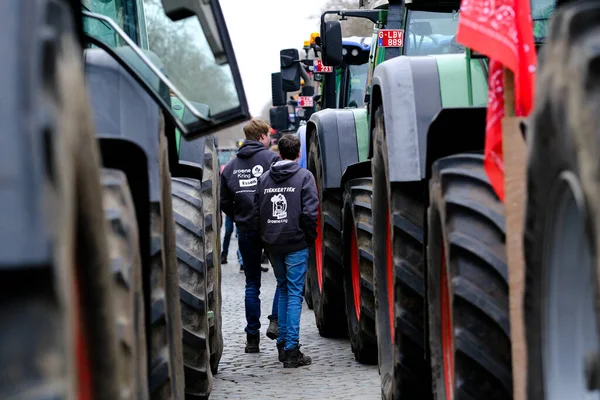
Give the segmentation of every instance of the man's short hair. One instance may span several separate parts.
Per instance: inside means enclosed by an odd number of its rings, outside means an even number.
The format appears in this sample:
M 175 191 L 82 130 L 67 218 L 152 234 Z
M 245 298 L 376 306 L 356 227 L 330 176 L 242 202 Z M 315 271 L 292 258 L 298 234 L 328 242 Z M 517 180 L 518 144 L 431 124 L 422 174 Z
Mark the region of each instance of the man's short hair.
M 243 129 L 246 139 L 259 141 L 263 135 L 269 135 L 271 129 L 270 125 L 266 122 L 262 120 L 258 119 L 253 119 L 245 125 Z
M 292 134 L 287 134 L 279 139 L 278 144 L 279 153 L 284 160 L 296 160 L 299 155 L 301 144 L 299 138 Z

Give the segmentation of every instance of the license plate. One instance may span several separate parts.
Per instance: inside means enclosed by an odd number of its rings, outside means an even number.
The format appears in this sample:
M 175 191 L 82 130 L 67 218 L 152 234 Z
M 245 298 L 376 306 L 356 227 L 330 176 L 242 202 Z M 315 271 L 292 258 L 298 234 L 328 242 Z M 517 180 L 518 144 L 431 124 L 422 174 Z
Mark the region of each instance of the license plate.
M 298 106 L 301 107 L 313 107 L 314 104 L 312 96 L 299 96 L 298 101 Z
M 383 29 L 378 32 L 378 47 L 403 47 L 403 42 L 404 30 L 398 29 Z
M 333 67 L 323 65 L 322 61 L 317 59 L 318 60 L 314 60 L 313 65 L 313 72 L 318 73 L 329 73 L 333 72 Z

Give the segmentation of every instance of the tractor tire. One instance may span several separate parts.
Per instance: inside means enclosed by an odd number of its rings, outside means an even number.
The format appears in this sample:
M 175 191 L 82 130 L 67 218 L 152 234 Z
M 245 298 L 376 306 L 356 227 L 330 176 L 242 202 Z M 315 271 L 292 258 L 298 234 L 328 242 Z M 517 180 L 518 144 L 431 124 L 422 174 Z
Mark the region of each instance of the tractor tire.
M 20 95 L 9 94 L 3 104 L 4 110 L 20 110 L 23 125 L 11 126 L 1 122 L 3 143 L 23 153 L 15 155 L 21 164 L 32 157 L 33 164 L 25 164 L 31 181 L 20 182 L 8 179 L 0 180 L 1 192 L 10 194 L 15 185 L 44 185 L 34 189 L 44 197 L 26 199 L 24 203 L 2 202 L 2 208 L 24 206 L 43 201 L 43 214 L 29 214 L 29 223 L 48 233 L 48 258 L 34 264 L 3 265 L 0 274 L 0 399 L 63 399 L 82 398 L 115 399 L 120 397 L 120 365 L 117 361 L 118 338 L 114 323 L 115 319 L 111 277 L 99 175 L 100 161 L 91 113 L 86 96 L 80 45 L 78 44 L 72 10 L 65 2 L 49 1 L 14 0 L 3 3 L 3 7 L 17 13 L 0 13 L 0 21 L 5 38 L 0 48 L 12 50 L 5 64 L 5 82 L 13 82 Z M 44 60 L 44 65 L 36 65 L 34 60 Z M 12 170 L 22 167 L 7 164 Z M 38 183 L 32 178 L 42 176 Z
M 310 247 L 308 271 L 313 305 L 317 327 L 321 336 L 326 337 L 347 337 L 347 325 L 344 304 L 341 225 L 342 195 L 340 189 L 323 189 L 323 174 L 320 150 L 317 135 L 312 134 L 309 145 L 308 168 L 314 175 L 319 195 L 319 205 L 317 228 L 317 238 L 314 245 Z
M 531 128 L 528 132 L 527 200 L 524 233 L 525 279 L 524 315 L 527 351 L 527 398 L 542 400 L 560 398 L 579 399 L 597 396 L 598 357 L 600 350 L 598 303 L 600 299 L 598 283 L 600 244 L 600 180 L 598 174 L 600 163 L 598 158 L 600 119 L 600 78 L 598 74 L 599 47 L 598 22 L 600 6 L 596 1 L 563 5 L 558 9 L 551 22 L 547 41 L 542 50 L 539 64 L 535 110 L 531 117 Z M 568 72 L 569 80 L 556 79 Z M 563 61 L 552 59 L 559 53 Z
M 311 286 L 310 276 L 311 275 L 307 274 L 305 279 L 304 292 L 303 290 L 304 295 L 304 299 L 306 303 L 308 308 L 312 310 L 314 308 L 313 305 L 312 294 L 310 290 Z
M 171 179 L 169 170 L 166 139 L 163 133 L 159 134 L 159 160 L 161 191 L 161 201 L 150 203 L 151 255 L 151 325 L 151 352 L 150 391 L 152 400 L 162 400 L 181 399 L 184 395 L 183 353 L 181 313 L 179 303 L 179 284 L 176 255 L 176 248 L 171 193 Z M 165 122 L 161 117 L 161 123 Z
M 433 390 L 435 399 L 460 398 L 499 400 L 513 399 L 508 283 L 508 270 L 506 260 L 504 206 L 492 188 L 483 166 L 483 154 L 459 154 L 437 160 L 433 165 L 429 187 L 430 205 L 428 212 L 428 238 L 427 255 L 429 340 Z
M 364 364 L 377 364 L 377 340 L 375 322 L 375 301 L 373 279 L 373 258 L 372 237 L 373 233 L 371 201 L 372 191 L 372 178 L 360 178 L 348 182 L 345 187 L 344 194 L 343 220 L 344 266 L 344 282 L 346 310 L 351 347 L 357 361 Z
M 214 136 L 210 135 L 205 140 L 204 165 L 201 190 L 204 216 L 204 230 L 205 260 L 207 272 L 207 295 L 209 310 L 213 312 L 213 317 L 209 319 L 210 328 L 209 339 L 211 373 L 217 374 L 223 351 L 222 320 L 222 306 L 220 250 L 221 243 L 220 236 L 221 229 L 220 192 L 220 179 L 217 153 Z
M 204 229 L 205 220 L 202 201 L 201 184 L 198 180 L 176 178 L 172 179 L 172 187 L 174 218 L 176 226 L 177 253 L 179 276 L 180 295 L 183 331 L 184 368 L 186 384 L 185 386 L 186 398 L 193 399 L 204 397 L 208 397 L 212 389 L 213 377 L 210 366 L 209 329 L 207 295 L 207 272 L 204 253 L 206 247 Z
M 113 294 L 115 302 L 116 330 L 119 334 L 119 362 L 122 368 L 120 377 L 121 399 L 148 399 L 148 386 L 144 299 L 142 285 L 142 273 L 138 229 L 134 205 L 126 176 L 122 171 L 107 169 L 103 169 L 101 179 L 103 190 L 103 202 L 105 219 L 108 223 L 108 245 L 113 277 Z
M 381 105 L 375 112 L 376 124 L 372 135 L 374 154 L 372 161 L 373 193 L 372 199 L 373 225 L 374 286 L 376 302 L 376 327 L 378 343 L 378 362 L 382 383 L 382 399 L 387 400 L 395 399 L 401 396 L 410 399 L 431 399 L 430 368 L 425 358 L 426 348 L 424 325 L 425 315 L 424 244 L 425 188 L 423 182 L 401 183 L 390 183 L 388 179 L 388 154 L 383 109 Z

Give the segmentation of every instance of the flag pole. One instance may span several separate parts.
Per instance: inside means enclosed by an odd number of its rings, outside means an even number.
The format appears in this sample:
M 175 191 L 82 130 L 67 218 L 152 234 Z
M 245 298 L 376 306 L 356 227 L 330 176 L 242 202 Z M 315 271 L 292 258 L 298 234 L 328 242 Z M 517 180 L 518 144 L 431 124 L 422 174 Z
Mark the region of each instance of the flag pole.
M 504 107 L 505 114 L 502 125 L 502 134 L 504 166 L 506 242 L 507 259 L 509 276 L 509 298 L 512 350 L 513 394 L 513 400 L 526 400 L 526 365 L 527 361 L 523 317 L 524 266 L 523 249 L 523 228 L 526 188 L 526 146 L 520 128 L 523 118 L 516 117 L 515 106 L 515 81 L 513 72 L 505 66 L 503 67 Z

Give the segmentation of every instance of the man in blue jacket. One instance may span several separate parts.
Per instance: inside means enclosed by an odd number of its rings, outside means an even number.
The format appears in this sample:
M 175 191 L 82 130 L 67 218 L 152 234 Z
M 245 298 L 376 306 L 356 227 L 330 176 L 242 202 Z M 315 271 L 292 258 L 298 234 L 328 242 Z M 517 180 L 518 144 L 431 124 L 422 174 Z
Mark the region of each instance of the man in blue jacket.
M 253 229 L 252 220 L 254 193 L 259 179 L 264 172 L 269 170 L 271 164 L 279 160 L 279 155 L 267 149 L 270 144 L 270 133 L 271 127 L 264 121 L 256 119 L 246 124 L 243 129 L 246 139 L 238 151 L 235 159 L 231 160 L 224 168 L 221 175 L 221 197 L 220 202 L 222 211 L 228 216 L 232 218 L 238 230 L 238 245 L 243 261 L 246 281 L 245 290 L 245 309 L 247 324 L 245 330 L 247 334 L 246 353 L 258 353 L 260 338 L 259 334 L 261 309 L 259 296 L 261 283 L 261 266 L 262 246 L 259 234 Z M 272 321 L 267 331 L 267 335 L 274 340 L 277 336 L 277 317 L 278 291 L 276 290 L 272 315 L 268 318 Z
M 254 227 L 260 231 L 262 241 L 266 248 L 277 279 L 279 292 L 279 304 L 278 319 L 279 333 L 277 343 L 279 361 L 283 362 L 285 368 L 293 368 L 311 364 L 311 358 L 300 352 L 299 331 L 304 283 L 308 261 L 308 247 L 314 243 L 317 233 L 318 196 L 314 177 L 308 170 L 300 167 L 297 162 L 300 154 L 300 140 L 294 135 L 289 134 L 282 137 L 278 143 L 279 152 L 282 159 L 273 164 L 268 172 L 263 175 L 259 181 L 254 200 Z

